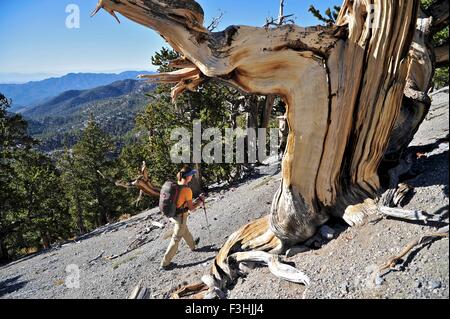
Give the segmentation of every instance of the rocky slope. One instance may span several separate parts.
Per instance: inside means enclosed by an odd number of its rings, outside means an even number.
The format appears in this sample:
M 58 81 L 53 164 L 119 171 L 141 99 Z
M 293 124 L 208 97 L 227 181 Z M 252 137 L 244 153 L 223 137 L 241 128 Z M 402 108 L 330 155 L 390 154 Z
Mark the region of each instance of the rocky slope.
M 416 238 L 435 230 L 448 222 L 449 193 L 448 186 L 449 112 L 448 93 L 448 89 L 434 95 L 432 109 L 411 145 L 413 151 L 418 155 L 412 170 L 414 174 L 406 177 L 408 183 L 415 188 L 402 204 L 405 209 L 420 209 L 430 213 L 445 215 L 444 224 L 430 224 L 412 223 L 386 218 L 379 219 L 373 216 L 362 226 L 348 228 L 341 220 L 331 220 L 327 225 L 335 234 L 328 240 L 319 239 L 306 251 L 282 259 L 305 272 L 311 278 L 311 285 L 307 287 L 283 281 L 271 275 L 267 268 L 259 267 L 251 271 L 247 277 L 239 279 L 235 286 L 229 293 L 230 298 L 449 298 L 449 238 L 437 240 L 428 245 L 416 247 L 395 269 L 384 272 L 375 282 L 369 280 L 376 266 L 382 264 L 390 257 L 400 252 L 404 246 Z M 249 221 L 269 213 L 272 197 L 278 186 L 280 179 L 278 162 L 261 169 L 259 174 L 235 187 L 210 194 L 207 206 L 211 237 L 208 232 L 203 211 L 199 210 L 191 215 L 188 223 L 192 233 L 201 238 L 199 252 L 190 252 L 184 242 L 180 246 L 180 251 L 174 260 L 178 267 L 170 271 L 159 271 L 159 263 L 170 240 L 166 238 L 172 227 L 154 208 L 128 220 L 104 227 L 73 242 L 66 243 L 60 247 L 20 260 L 0 268 L 0 298 L 127 298 L 139 282 L 150 291 L 150 298 L 166 298 L 170 290 L 184 282 L 197 282 L 203 274 L 207 272 L 217 251 L 231 233 Z M 69 288 L 73 273 L 73 269 L 79 269 L 79 288 Z M 159 229 L 157 221 L 166 225 Z

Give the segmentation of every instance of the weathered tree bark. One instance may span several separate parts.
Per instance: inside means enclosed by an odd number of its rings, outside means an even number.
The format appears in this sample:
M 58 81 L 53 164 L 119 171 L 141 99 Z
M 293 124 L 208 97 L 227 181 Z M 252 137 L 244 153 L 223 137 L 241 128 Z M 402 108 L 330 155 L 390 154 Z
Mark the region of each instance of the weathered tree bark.
M 75 198 L 76 213 L 77 219 L 76 217 L 77 222 L 77 226 L 79 233 L 80 236 L 85 234 L 86 232 L 86 228 L 84 224 L 83 212 L 81 206 L 81 202 L 79 198 L 78 194 L 75 194 L 74 200 Z
M 94 186 L 99 206 L 99 210 L 97 214 L 97 227 L 103 226 L 109 222 L 108 214 L 109 216 L 109 214 L 105 204 L 104 203 L 102 191 L 100 187 L 99 188 L 100 182 L 98 178 L 97 184 Z
M 257 132 L 259 119 L 259 113 L 260 109 L 259 100 L 257 95 L 250 95 L 246 101 L 246 128 L 250 130 L 245 137 L 245 145 L 244 149 L 245 151 L 244 156 L 244 160 L 246 164 L 254 164 L 257 160 L 255 152 L 249 150 L 257 150 L 257 144 L 256 139 L 252 138 L 249 134 L 252 134 L 249 132 Z
M 435 48 L 434 53 L 435 51 L 436 61 L 436 67 L 441 67 L 448 66 L 449 64 L 449 45 L 448 40 L 447 42 Z
M 284 115 L 278 117 L 279 125 L 279 138 L 280 142 L 279 151 L 279 158 L 282 158 L 286 150 L 287 142 L 288 141 L 289 129 L 287 121 L 287 117 Z
M 194 198 L 198 197 L 202 192 L 203 191 L 202 174 L 201 165 L 197 164 L 195 164 L 195 168 L 198 172 L 198 174 L 194 175 L 190 184 L 190 187 L 193 193 Z
M 252 94 L 279 95 L 287 105 L 287 118 L 290 129 L 286 153 L 283 160 L 281 185 L 273 200 L 270 216 L 247 225 L 231 236 L 217 256 L 211 273 L 219 287 L 234 276 L 228 258 L 233 252 L 249 250 L 280 252 L 290 246 L 306 240 L 332 215 L 342 217 L 352 225 L 364 215 L 366 200 L 376 198 L 382 189 L 377 169 L 387 154 L 396 157 L 407 146 L 427 113 L 430 102 L 427 93 L 434 70 L 433 48 L 428 44 L 433 22 L 419 10 L 420 0 L 344 0 L 336 25 L 332 27 L 302 27 L 287 25 L 274 28 L 260 28 L 244 26 L 232 26 L 221 32 L 211 33 L 203 27 L 203 10 L 194 0 L 101 0 L 97 9 L 103 8 L 112 14 L 118 12 L 130 19 L 159 32 L 173 48 L 183 55 L 182 63 L 178 61 L 181 70 L 171 73 L 143 76 L 152 81 L 164 83 L 178 83 L 171 92 L 174 99 L 185 90 L 192 90 L 209 78 L 219 79 Z
M 0 238 L 0 264 L 7 263 L 5 262 L 9 261 L 9 255 L 3 238 Z
M 449 25 L 449 1 L 447 0 L 437 0 L 432 3 L 432 4 L 426 11 L 426 15 L 430 17 L 433 17 L 432 29 L 432 33 L 434 33 L 443 29 L 447 26 Z
M 44 249 L 49 249 L 51 244 L 51 239 L 47 231 L 43 230 L 45 231 L 41 231 L 41 236 L 42 244 Z
M 271 113 L 274 105 L 276 95 L 267 95 L 265 99 L 265 104 L 264 111 L 262 115 L 262 118 L 260 127 L 263 128 L 267 129 L 269 125 Z
M 258 97 L 257 95 L 251 95 L 246 101 L 248 105 L 246 105 L 247 114 L 246 119 L 246 127 L 249 128 L 254 129 L 256 130 L 259 126 L 259 120 L 258 122 L 260 107 Z

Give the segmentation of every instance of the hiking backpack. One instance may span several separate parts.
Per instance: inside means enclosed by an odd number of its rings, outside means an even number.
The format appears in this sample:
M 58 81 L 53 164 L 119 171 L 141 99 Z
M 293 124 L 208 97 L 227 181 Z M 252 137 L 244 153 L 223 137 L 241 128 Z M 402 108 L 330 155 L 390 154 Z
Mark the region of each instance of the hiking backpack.
M 163 186 L 160 193 L 159 208 L 163 215 L 169 218 L 174 218 L 179 214 L 184 212 L 184 209 L 177 209 L 176 205 L 177 205 L 178 198 L 181 191 L 185 186 L 179 185 L 175 182 L 167 181 Z

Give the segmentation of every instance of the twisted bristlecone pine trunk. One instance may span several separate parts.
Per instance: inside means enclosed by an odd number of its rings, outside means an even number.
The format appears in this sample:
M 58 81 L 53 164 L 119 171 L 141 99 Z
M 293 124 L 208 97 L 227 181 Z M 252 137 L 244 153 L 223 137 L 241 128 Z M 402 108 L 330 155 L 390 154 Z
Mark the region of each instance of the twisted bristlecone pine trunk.
M 287 25 L 274 28 L 261 28 L 245 26 L 231 26 L 221 32 L 210 32 L 203 26 L 204 14 L 202 9 L 194 0 L 101 0 L 96 11 L 102 8 L 113 15 L 117 12 L 134 21 L 157 31 L 183 58 L 170 63 L 179 71 L 165 74 L 145 76 L 153 81 L 163 83 L 176 83 L 172 91 L 173 99 L 186 90 L 192 90 L 209 79 L 214 78 L 235 86 L 249 93 L 280 96 L 287 105 L 287 116 L 290 130 L 287 148 L 282 165 L 282 183 L 274 197 L 270 215 L 244 226 L 230 237 L 217 256 L 209 277 L 202 278 L 205 283 L 187 287 L 177 294 L 203 291 L 203 296 L 223 288 L 236 274 L 236 262 L 249 261 L 267 262 L 272 272 L 289 280 L 307 283 L 305 276 L 265 252 L 280 253 L 288 247 L 306 240 L 331 216 L 343 217 L 351 226 L 359 221 L 380 193 L 379 166 L 385 157 L 396 158 L 406 148 L 428 111 L 431 102 L 427 94 L 437 61 L 448 64 L 448 51 L 440 49 L 438 56 L 429 42 L 433 33 L 448 25 L 448 1 L 438 1 L 429 10 L 434 19 L 420 9 L 420 0 L 345 0 L 335 26 L 331 27 L 302 27 Z

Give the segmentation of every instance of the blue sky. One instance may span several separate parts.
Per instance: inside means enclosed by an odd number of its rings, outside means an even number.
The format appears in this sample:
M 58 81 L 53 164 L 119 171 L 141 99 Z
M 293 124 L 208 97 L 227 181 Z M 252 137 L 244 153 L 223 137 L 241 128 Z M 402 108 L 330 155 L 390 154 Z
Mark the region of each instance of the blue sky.
M 42 73 L 59 75 L 71 72 L 117 72 L 125 70 L 153 70 L 150 59 L 154 52 L 166 45 L 163 39 L 151 30 L 136 24 L 119 15 L 120 25 L 104 10 L 91 19 L 90 14 L 96 5 L 97 0 L 24 0 L 8 1 L 0 0 L 0 73 Z M 198 0 L 204 9 L 207 24 L 222 11 L 225 15 L 218 29 L 222 29 L 232 24 L 238 24 L 260 26 L 264 24 L 266 17 L 278 15 L 278 0 Z M 285 14 L 295 14 L 297 25 L 314 25 L 319 23 L 307 10 L 310 4 L 316 2 L 315 6 L 322 10 L 328 7 L 341 4 L 342 0 L 287 0 Z M 65 7 L 70 4 L 79 5 L 81 16 L 79 29 L 67 29 L 65 24 L 68 14 Z

